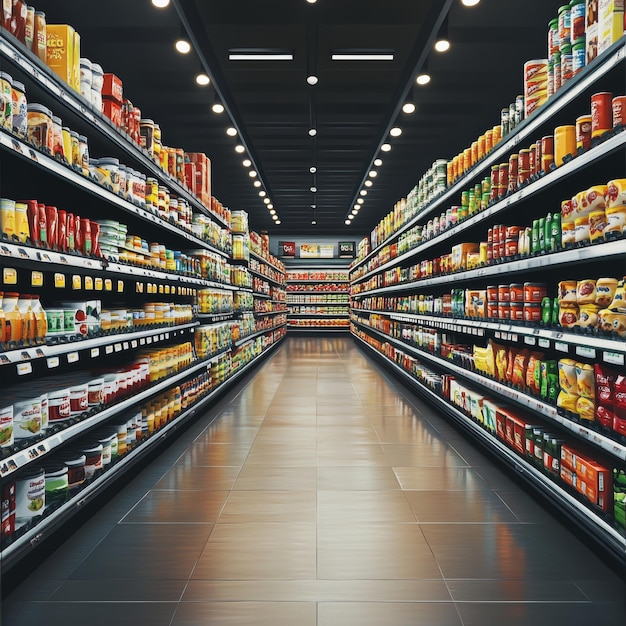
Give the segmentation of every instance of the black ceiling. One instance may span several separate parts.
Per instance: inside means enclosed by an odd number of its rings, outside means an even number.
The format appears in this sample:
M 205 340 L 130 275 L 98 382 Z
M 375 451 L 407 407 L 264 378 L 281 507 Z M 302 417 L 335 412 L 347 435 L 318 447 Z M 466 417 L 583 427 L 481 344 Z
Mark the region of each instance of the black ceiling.
M 313 4 L 303 0 L 175 0 L 165 9 L 156 9 L 149 0 L 110 0 L 94 4 L 83 0 L 38 0 L 37 7 L 45 11 L 48 21 L 72 23 L 81 35 L 81 53 L 123 79 L 124 95 L 162 127 L 163 144 L 207 153 L 213 164 L 213 193 L 224 205 L 249 212 L 251 228 L 277 234 L 365 234 L 410 190 L 435 159 L 452 157 L 500 120 L 500 110 L 523 91 L 523 62 L 546 55 L 548 21 L 556 16 L 561 0 L 482 0 L 478 6 L 468 9 L 458 0 L 320 0 Z M 228 61 L 229 48 L 276 48 L 293 50 L 294 61 Z M 394 49 L 394 61 L 361 62 L 330 61 L 330 50 L 341 48 Z M 276 226 L 241 161 L 250 157 L 282 223 Z M 377 156 L 383 159 L 360 212 L 348 227 L 344 223 Z M 211 111 L 212 87 L 197 87 L 193 78 L 203 64 L 228 110 L 220 116 Z M 451 50 L 443 54 L 431 51 L 435 35 L 446 14 Z M 177 54 L 173 45 L 182 23 L 195 49 L 188 55 Z M 415 76 L 426 61 L 433 81 L 425 87 L 415 86 Z M 413 115 L 404 114 L 400 108 L 411 89 L 418 109 Z M 309 66 L 320 78 L 314 88 L 305 81 Z M 389 139 L 388 130 L 395 125 L 403 130 L 401 137 Z M 390 139 L 392 151 L 380 155 L 379 146 Z M 234 152 L 235 144 L 242 142 L 248 150 L 243 156 Z M 241 135 L 232 139 L 224 131 L 234 125 Z M 312 118 L 318 132 L 314 139 L 308 134 Z M 313 164 L 317 169 L 315 176 L 308 171 Z

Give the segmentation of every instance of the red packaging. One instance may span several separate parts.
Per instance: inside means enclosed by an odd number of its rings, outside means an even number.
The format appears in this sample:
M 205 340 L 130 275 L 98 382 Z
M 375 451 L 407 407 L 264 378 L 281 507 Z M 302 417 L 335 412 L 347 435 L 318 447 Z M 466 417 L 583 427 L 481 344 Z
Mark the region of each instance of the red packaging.
M 10 481 L 3 484 L 1 503 L 0 534 L 3 537 L 8 538 L 15 532 L 16 514 L 16 485 L 14 481 Z
M 618 409 L 613 416 L 612 429 L 619 435 L 626 437 L 626 412 Z
M 613 506 L 613 495 L 604 491 L 600 491 L 597 485 L 589 481 L 584 479 L 577 473 L 575 487 L 577 491 L 587 498 L 592 503 L 601 508 L 603 512 L 609 512 Z
M 566 467 L 575 472 L 576 466 L 577 451 L 564 443 L 561 448 L 561 468 Z
M 103 114 L 111 120 L 111 121 L 116 127 L 121 128 L 123 124 L 122 123 L 122 109 L 121 105 L 117 102 L 108 98 L 103 98 Z
M 86 218 L 81 218 L 80 221 L 81 244 L 80 250 L 87 256 L 91 255 L 92 251 L 91 224 L 90 220 Z
M 41 237 L 39 229 L 39 222 L 38 217 L 39 213 L 38 208 L 38 204 L 36 200 L 25 201 L 27 205 L 27 213 L 31 242 L 36 245 L 41 242 Z
M 613 127 L 626 125 L 626 96 L 618 96 L 612 99 L 612 119 Z
M 39 235 L 42 243 L 47 243 L 47 217 L 45 205 L 42 203 L 38 203 L 38 215 Z
M 598 137 L 612 128 L 612 104 L 613 94 L 609 92 L 600 92 L 592 95 L 591 100 L 592 130 L 592 138 Z
M 90 223 L 92 246 L 92 254 L 95 256 L 102 256 L 99 243 L 100 225 L 98 222 L 92 221 Z
M 553 155 L 554 153 L 554 140 L 553 135 L 548 135 L 541 138 L 541 154 L 544 155 L 550 154 Z
M 81 219 L 77 214 L 74 218 L 74 247 L 77 252 L 82 252 L 83 248 L 83 237 L 81 231 Z
M 560 473 L 561 478 L 564 482 L 574 488 L 576 484 L 576 475 L 574 471 L 567 467 L 561 464 Z
M 496 410 L 496 434 L 501 440 L 506 441 L 506 415 L 502 412 L 500 410 Z
M 58 243 L 57 240 L 57 223 L 58 217 L 57 212 L 57 208 L 53 206 L 45 206 L 46 213 L 47 235 L 47 242 L 50 247 L 56 247 Z
M 123 102 L 123 92 L 122 81 L 115 75 L 111 73 L 105 73 L 103 77 L 102 98 L 114 100 L 116 102 L 121 106 Z
M 74 251 L 76 248 L 76 240 L 75 221 L 73 213 L 67 213 L 67 224 L 66 228 L 67 232 L 67 247 L 66 245 L 68 251 Z
M 58 214 L 57 238 L 58 246 L 59 250 L 63 251 L 67 251 L 67 218 L 66 211 L 62 210 L 58 210 L 57 216 Z

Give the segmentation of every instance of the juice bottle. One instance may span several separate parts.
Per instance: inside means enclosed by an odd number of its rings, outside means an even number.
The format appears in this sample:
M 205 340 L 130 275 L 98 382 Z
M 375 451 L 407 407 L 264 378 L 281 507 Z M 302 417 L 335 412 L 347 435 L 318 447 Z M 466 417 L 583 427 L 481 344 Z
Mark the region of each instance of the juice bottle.
M 3 292 L 0 292 L 0 343 L 7 341 L 6 332 L 7 328 L 5 315 L 2 306 L 2 302 L 4 294 Z
M 34 345 L 36 332 L 36 318 L 31 306 L 31 296 L 27 294 L 19 294 L 17 306 L 22 317 L 22 338 L 26 345 Z
M 22 316 L 18 307 L 18 302 L 19 294 L 14 292 L 8 292 L 10 293 L 5 293 L 2 302 L 2 306 L 6 322 L 6 333 L 5 337 L 6 341 L 19 342 L 22 338 L 22 331 L 23 323 Z
M 39 295 L 31 295 L 31 307 L 35 316 L 36 324 L 35 340 L 38 345 L 44 344 L 47 333 L 47 316 L 41 304 Z

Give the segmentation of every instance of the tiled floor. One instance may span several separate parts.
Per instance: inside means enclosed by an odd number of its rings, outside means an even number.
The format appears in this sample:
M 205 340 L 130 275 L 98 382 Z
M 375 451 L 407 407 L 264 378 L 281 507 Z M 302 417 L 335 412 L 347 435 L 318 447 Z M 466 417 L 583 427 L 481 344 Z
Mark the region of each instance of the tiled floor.
M 4 626 L 58 625 L 245 626 L 421 626 L 562 625 L 625 626 L 625 581 L 452 427 L 380 370 L 348 337 L 291 338 L 246 384 L 221 401 L 207 418 L 196 423 L 13 592 L 3 604 Z

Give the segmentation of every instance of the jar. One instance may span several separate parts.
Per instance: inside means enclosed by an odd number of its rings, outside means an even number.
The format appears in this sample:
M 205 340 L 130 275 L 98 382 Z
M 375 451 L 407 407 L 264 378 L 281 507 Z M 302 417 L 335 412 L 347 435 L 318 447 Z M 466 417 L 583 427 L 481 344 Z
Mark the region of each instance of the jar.
M 98 439 L 98 443 L 102 446 L 102 465 L 103 469 L 111 463 L 113 457 L 112 444 L 114 440 L 117 444 L 117 434 L 110 434 L 106 436 Z
M 542 317 L 541 303 L 531 302 L 533 303 L 524 303 L 523 310 L 523 316 L 524 322 L 535 324 L 541 323 Z
M 103 112 L 103 101 L 101 91 L 97 89 L 92 86 L 89 96 L 87 98 L 90 102 L 93 109 L 99 112 Z
M 154 155 L 154 121 L 151 119 L 145 118 L 140 120 L 140 146 L 146 150 L 152 158 Z
M 45 63 L 47 62 L 47 30 L 45 12 L 36 10 L 34 13 L 34 24 L 32 50 L 35 55 L 42 61 Z
M 558 19 L 556 18 L 549 22 L 548 27 L 548 56 L 552 55 L 559 50 L 559 38 Z
M 505 302 L 507 303 L 510 302 L 510 285 L 498 285 L 498 301 L 502 303 Z
M 585 244 L 590 242 L 590 237 L 589 216 L 584 216 L 582 217 L 576 218 L 574 222 L 575 226 L 575 242 L 579 244 Z
M 506 302 L 498 301 L 498 320 L 510 320 L 510 303 Z
M 30 236 L 30 230 L 27 211 L 27 203 L 17 202 L 15 204 L 15 235 L 20 243 L 25 243 Z
M 513 322 L 520 322 L 524 321 L 524 302 L 510 302 L 510 320 Z
M 2 198 L 0 200 L 0 230 L 10 241 L 16 234 L 16 227 L 15 204 L 13 200 Z
M 50 424 L 67 420 L 71 417 L 70 396 L 70 388 L 63 388 L 48 392 L 48 418 Z
M 561 47 L 561 86 L 563 86 L 572 79 L 573 75 L 573 53 L 571 44 L 563 44 Z
M 592 137 L 591 133 L 592 129 L 592 115 L 584 115 L 576 118 L 576 143 L 577 151 L 585 151 L 591 148 L 591 143 Z
M 612 104 L 613 94 L 609 92 L 600 92 L 592 95 L 591 100 L 592 132 L 592 138 L 599 137 L 608 131 L 612 129 Z
M 62 127 L 62 121 L 60 117 L 52 115 L 52 134 L 53 138 L 52 143 L 52 156 L 61 160 L 65 159 L 64 145 Z
M 572 76 L 576 75 L 585 67 L 586 63 L 586 45 L 584 36 L 577 39 L 572 47 Z
M 28 523 L 32 523 L 33 519 L 43 514 L 46 505 L 45 498 L 45 470 L 39 466 L 35 468 L 28 468 L 16 478 L 15 482 L 16 486 L 15 492 L 16 496 L 16 529 Z
M 547 289 L 545 283 L 526 282 L 524 285 L 524 303 L 540 303 L 547 294 Z
M 13 81 L 11 93 L 12 103 L 12 133 L 21 139 L 26 139 L 28 126 L 27 107 L 27 103 L 24 84 L 18 81 Z M 3 81 L 0 77 L 0 83 Z
M 596 282 L 596 297 L 595 304 L 604 307 L 608 307 L 613 300 L 616 289 L 618 284 L 618 280 L 614 278 L 599 278 Z
M 626 96 L 618 96 L 612 99 L 612 118 L 613 128 L 626 125 Z M 15 109 L 13 113 L 15 116 Z
M 490 302 L 498 302 L 498 287 L 494 285 L 490 285 L 492 286 L 487 286 L 487 301 Z
M 44 465 L 45 475 L 45 499 L 46 507 L 57 508 L 66 502 L 69 493 L 68 468 L 63 462 L 51 462 Z
M 34 103 L 27 105 L 27 141 L 40 151 L 52 154 L 53 142 L 53 124 L 51 111 L 46 107 L 40 104 Z
M 11 76 L 4 72 L 0 72 L 0 127 L 11 132 L 12 128 L 12 98 L 13 80 Z
M 579 318 L 579 309 L 578 305 L 569 303 L 560 303 L 559 310 L 559 323 L 562 327 L 567 328 L 572 328 L 577 325 Z
M 95 478 L 100 474 L 103 467 L 103 463 L 102 459 L 103 453 L 103 445 L 99 443 L 97 444 L 91 445 L 83 449 L 82 451 L 85 456 L 85 480 L 90 481 Z
M 35 11 L 34 7 L 27 5 L 26 12 L 25 20 L 24 39 L 24 43 L 27 49 L 33 51 L 33 45 L 35 25 Z
M 569 4 L 567 4 L 558 8 L 558 29 L 559 43 L 561 50 L 564 43 L 570 41 L 571 29 L 571 16 Z
M 70 387 L 70 408 L 72 415 L 76 415 L 88 410 L 88 384 L 82 384 Z
M 110 190 L 118 196 L 120 191 L 119 170 L 119 159 L 110 157 L 97 159 L 96 171 L 99 184 Z
M 88 406 L 97 406 L 103 403 L 104 395 L 104 378 L 98 378 L 91 380 L 88 384 Z
M 573 125 L 566 125 L 564 126 L 556 127 L 554 133 L 554 142 L 555 146 L 554 159 L 557 168 L 564 164 L 564 158 L 568 156 L 576 156 L 576 127 Z
M 12 446 L 14 442 L 13 408 L 13 404 L 6 404 L 0 408 L 0 448 Z
M 604 210 L 597 210 L 590 213 L 589 218 L 589 234 L 591 243 L 603 242 L 605 239 L 604 234 L 607 224 L 607 218 Z
M 21 341 L 23 334 L 23 321 L 22 316 L 18 307 L 19 294 L 15 292 L 5 292 L 2 301 L 2 305 L 7 329 L 5 337 L 7 341 L 16 342 Z
M 524 302 L 524 290 L 522 284 L 512 284 L 509 286 L 510 296 L 509 300 L 511 303 L 520 302 Z
M 83 175 L 87 176 L 89 173 L 89 155 L 88 142 L 86 136 L 82 135 L 78 135 L 79 143 L 78 165 L 82 169 Z
M 68 470 L 68 490 L 70 494 L 77 491 L 85 481 L 85 468 L 86 456 L 79 452 L 66 456 L 63 461 Z
M 13 413 L 14 435 L 14 439 L 29 439 L 38 435 L 42 432 L 41 401 L 40 395 L 35 397 L 19 397 L 13 404 Z
M 498 306 L 499 306 L 497 301 L 487 301 L 487 318 L 495 320 L 499 318 Z
M 570 41 L 575 42 L 580 38 L 585 36 L 586 12 L 586 0 L 571 0 L 569 4 L 570 14 Z

